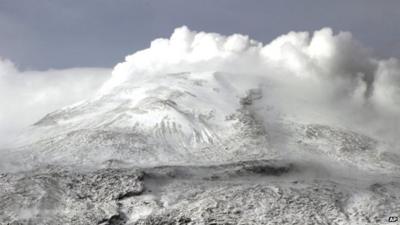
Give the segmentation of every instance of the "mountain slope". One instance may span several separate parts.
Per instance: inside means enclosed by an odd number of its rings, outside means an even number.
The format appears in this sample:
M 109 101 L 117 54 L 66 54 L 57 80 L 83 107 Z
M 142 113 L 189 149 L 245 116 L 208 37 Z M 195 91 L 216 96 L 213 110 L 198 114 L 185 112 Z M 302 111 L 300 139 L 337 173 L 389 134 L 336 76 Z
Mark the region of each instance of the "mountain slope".
M 217 72 L 161 74 L 144 78 L 135 82 L 129 81 L 97 97 L 49 114 L 32 126 L 20 139 L 19 148 L 9 153 L 9 161 L 16 157 L 20 163 L 13 167 L 34 167 L 35 165 L 48 164 L 83 166 L 99 166 L 110 161 L 118 161 L 135 166 L 177 165 L 196 164 L 210 164 L 257 159 L 282 159 L 301 160 L 311 158 L 318 160 L 330 159 L 345 165 L 391 173 L 399 170 L 399 163 L 387 156 L 398 157 L 395 153 L 389 151 L 386 145 L 371 137 L 327 125 L 310 124 L 294 121 L 292 117 L 276 113 L 273 106 L 264 97 L 264 92 L 268 93 L 267 87 L 255 84 L 239 88 L 230 79 L 243 75 Z M 4 162 L 4 167 L 11 167 Z
M 231 161 L 248 158 L 254 155 L 273 156 L 272 150 L 268 150 L 264 127 L 257 120 L 254 114 L 249 108 L 253 100 L 262 97 L 261 90 L 256 89 L 241 93 L 228 83 L 227 75 L 211 72 L 209 73 L 191 73 L 169 74 L 152 77 L 133 84 L 128 83 L 96 98 L 50 114 L 32 126 L 25 136 L 18 153 L 23 154 L 27 152 L 34 155 L 39 162 L 68 163 L 99 163 L 112 159 L 128 161 L 135 165 L 178 164 Z

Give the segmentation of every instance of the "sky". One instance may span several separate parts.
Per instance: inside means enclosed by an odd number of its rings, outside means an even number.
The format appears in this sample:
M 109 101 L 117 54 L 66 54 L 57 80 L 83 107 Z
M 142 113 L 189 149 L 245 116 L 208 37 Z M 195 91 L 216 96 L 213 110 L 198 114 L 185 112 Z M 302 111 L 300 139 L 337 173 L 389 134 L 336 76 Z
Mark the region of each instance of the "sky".
M 275 1 L 247 0 L 204 0 L 200 1 L 186 0 L 74 0 L 0 0 L 0 57 L 11 60 L 21 70 L 45 70 L 50 68 L 59 69 L 74 67 L 112 67 L 127 55 L 148 47 L 151 40 L 160 37 L 168 37 L 175 28 L 186 24 L 190 29 L 211 32 L 216 32 L 226 35 L 237 33 L 246 34 L 259 41 L 267 43 L 277 37 L 290 31 L 313 31 L 329 26 L 335 31 L 350 31 L 358 39 L 381 57 L 400 56 L 400 0 L 378 0 L 283 0 Z

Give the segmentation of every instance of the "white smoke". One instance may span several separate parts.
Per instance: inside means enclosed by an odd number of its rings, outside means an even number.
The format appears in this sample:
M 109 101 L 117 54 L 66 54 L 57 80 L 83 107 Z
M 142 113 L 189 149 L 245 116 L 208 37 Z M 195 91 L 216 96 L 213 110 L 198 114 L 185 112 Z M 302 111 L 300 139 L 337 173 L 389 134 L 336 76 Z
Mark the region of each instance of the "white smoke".
M 175 30 L 169 39 L 157 39 L 152 42 L 149 48 L 135 53 L 126 57 L 126 61 L 117 65 L 112 73 L 112 78 L 103 86 L 102 91 L 107 92 L 122 83 L 148 76 L 156 76 L 172 73 L 189 71 L 194 72 L 217 71 L 235 74 L 235 82 L 239 85 L 251 82 L 254 86 L 261 85 L 268 87 L 266 91 L 266 99 L 281 113 L 291 115 L 304 121 L 323 123 L 333 123 L 339 126 L 344 126 L 373 135 L 395 138 L 400 130 L 400 63 L 398 59 L 380 59 L 372 57 L 369 50 L 352 37 L 350 32 L 340 32 L 336 34 L 329 28 L 324 28 L 313 33 L 305 32 L 291 32 L 277 38 L 267 45 L 251 39 L 247 36 L 238 34 L 226 36 L 215 33 L 209 33 L 192 31 L 185 27 L 180 27 Z
M 0 144 L 4 144 L 10 136 L 16 133 L 21 129 L 35 122 L 48 113 L 62 107 L 87 98 L 94 94 L 105 80 L 109 77 L 110 69 L 96 68 L 74 68 L 62 70 L 34 71 L 19 71 L 10 60 L 0 60 Z

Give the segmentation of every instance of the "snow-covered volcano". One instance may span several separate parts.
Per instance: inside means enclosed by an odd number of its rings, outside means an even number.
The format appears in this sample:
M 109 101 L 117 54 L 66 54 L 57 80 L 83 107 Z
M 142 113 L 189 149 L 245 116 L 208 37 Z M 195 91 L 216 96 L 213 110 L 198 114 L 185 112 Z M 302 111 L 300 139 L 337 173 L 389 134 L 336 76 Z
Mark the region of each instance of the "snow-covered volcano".
M 397 163 L 390 157 L 397 156 L 386 151 L 385 146 L 378 141 L 370 137 L 323 124 L 310 124 L 297 121 L 293 118 L 276 113 L 264 95 L 266 88 L 259 83 L 249 84 L 239 84 L 234 79 L 241 75 L 218 72 L 183 72 L 179 73 L 154 75 L 133 81 L 129 80 L 94 98 L 49 114 L 35 124 L 22 136 L 19 148 L 8 155 L 17 158 L 26 166 L 35 166 L 43 164 L 86 166 L 97 166 L 111 162 L 134 166 L 213 164 L 259 159 L 287 159 L 294 160 L 313 158 L 338 160 L 339 164 L 346 162 L 356 167 L 369 168 L 385 168 L 392 172 L 398 168 Z
M 23 146 L 20 152 L 27 152 L 40 162 L 62 164 L 66 163 L 73 164 L 101 163 L 110 160 L 118 160 L 135 165 L 190 164 L 197 163 L 207 163 L 242 160 L 246 158 L 272 154 L 267 144 L 265 131 L 262 120 L 257 121 L 256 115 L 251 108 L 253 101 L 262 98 L 261 89 L 250 89 L 243 93 L 229 82 L 230 75 L 214 72 L 192 73 L 187 72 L 146 77 L 141 80 L 125 82 L 107 93 L 99 95 L 95 98 L 49 114 L 32 126 L 26 134 L 28 145 Z
M 332 34 L 331 29 L 323 29 L 312 36 L 305 32 L 287 34 L 266 45 L 242 35 L 225 36 L 212 33 L 195 32 L 183 27 L 177 29 L 169 39 L 157 39 L 146 49 L 127 57 L 125 62 L 116 66 L 110 79 L 94 97 L 48 114 L 21 134 L 13 149 L 9 149 L 1 160 L 1 169 L 6 172 L 0 179 L 4 188 L 0 195 L 5 204 L 0 218 L 8 222 L 16 220 L 43 223 L 88 224 L 240 224 L 295 224 L 355 224 L 366 222 L 381 222 L 399 208 L 398 193 L 399 185 L 400 157 L 392 135 L 399 127 L 399 114 L 397 76 L 398 60 L 375 60 L 347 33 Z M 30 189 L 20 188 L 32 184 Z M 17 207 L 25 210 L 16 213 Z M 35 196 L 41 193 L 38 201 Z
M 116 66 L 110 79 L 93 98 L 48 114 L 22 134 L 17 143 L 17 150 L 11 150 L 6 160 L 13 163 L 17 160 L 25 166 L 45 164 L 92 166 L 112 161 L 134 166 L 205 164 L 257 159 L 298 159 L 322 157 L 349 163 L 356 167 L 383 168 L 392 172 L 397 170 L 396 153 L 374 133 L 387 124 L 386 118 L 392 118 L 389 124 L 396 124 L 396 105 L 378 101 L 382 96 L 383 78 L 388 79 L 395 64 L 371 58 L 359 44 L 347 33 L 332 34 L 330 29 L 322 29 L 310 37 L 308 33 L 290 33 L 265 46 L 242 35 L 223 36 L 215 33 L 198 33 L 183 27 L 175 30 L 170 39 L 156 39 L 149 48 L 127 57 L 125 62 Z M 373 116 L 378 119 L 378 126 L 370 122 Z M 383 108 L 383 113 L 375 111 L 377 107 Z M 359 118 L 351 118 L 356 112 Z

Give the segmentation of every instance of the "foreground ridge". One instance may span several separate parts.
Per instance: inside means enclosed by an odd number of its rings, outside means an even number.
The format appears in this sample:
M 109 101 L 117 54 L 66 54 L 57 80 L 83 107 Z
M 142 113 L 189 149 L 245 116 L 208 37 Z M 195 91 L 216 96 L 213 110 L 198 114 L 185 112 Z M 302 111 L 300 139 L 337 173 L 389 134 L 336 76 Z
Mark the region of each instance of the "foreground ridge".
M 311 175 L 306 166 L 279 161 L 261 160 L 210 166 L 166 166 L 150 168 L 130 168 L 122 169 L 108 168 L 92 171 L 73 171 L 63 168 L 50 166 L 32 171 L 4 174 L 0 176 L 1 223 L 8 224 L 218 224 L 366 224 L 384 224 L 390 213 L 399 209 L 399 183 L 383 179 L 377 183 L 365 178 L 350 182 L 344 178 L 333 180 L 324 175 Z

